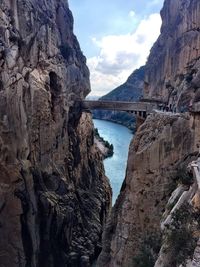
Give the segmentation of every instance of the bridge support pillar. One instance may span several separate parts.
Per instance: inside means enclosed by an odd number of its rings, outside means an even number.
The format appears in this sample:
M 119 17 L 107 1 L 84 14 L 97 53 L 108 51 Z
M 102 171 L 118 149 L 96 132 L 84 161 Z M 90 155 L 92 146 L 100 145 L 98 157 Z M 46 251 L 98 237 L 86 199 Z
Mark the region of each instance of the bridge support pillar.
M 143 118 L 146 118 L 147 116 L 147 112 L 144 111 L 143 114 Z

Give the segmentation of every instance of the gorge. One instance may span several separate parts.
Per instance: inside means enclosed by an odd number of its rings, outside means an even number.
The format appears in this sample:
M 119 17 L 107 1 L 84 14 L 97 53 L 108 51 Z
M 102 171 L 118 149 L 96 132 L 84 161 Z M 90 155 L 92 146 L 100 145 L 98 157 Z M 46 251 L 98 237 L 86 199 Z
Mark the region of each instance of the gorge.
M 200 172 L 199 158 L 200 134 L 200 114 L 191 110 L 190 105 L 199 105 L 200 97 L 200 0 L 165 0 L 161 13 L 162 21 L 161 34 L 151 50 L 145 67 L 143 95 L 145 99 L 159 99 L 182 112 L 170 113 L 155 111 L 137 124 L 137 130 L 130 144 L 125 178 L 115 205 L 111 208 L 112 191 L 104 170 L 101 154 L 94 142 L 94 129 L 91 113 L 82 111 L 79 104 L 90 92 L 89 72 L 86 65 L 86 61 L 73 30 L 73 17 L 66 0 L 0 0 L 0 7 L 0 238 L 0 267 L 89 267 L 95 263 L 97 267 L 200 267 L 200 202 L 198 177 Z
M 119 194 L 123 180 L 125 176 L 127 162 L 128 154 L 128 150 L 130 142 L 133 136 L 130 131 L 130 130 L 125 127 L 118 124 L 103 120 L 93 120 L 94 124 L 95 127 L 99 130 L 100 136 L 101 136 L 110 143 L 112 142 L 112 143 L 114 147 L 114 152 L 113 156 L 104 160 L 104 165 L 106 176 L 109 178 L 112 189 L 112 204 L 113 206 Z
M 184 206 L 182 202 L 177 212 L 172 212 L 173 206 L 177 204 L 188 189 L 188 181 L 185 185 L 182 173 L 189 163 L 198 156 L 199 132 L 199 113 L 170 114 L 158 112 L 147 117 L 146 121 L 138 129 L 130 146 L 126 177 L 121 190 L 120 195 L 113 209 L 104 234 L 103 249 L 99 258 L 97 266 L 135 266 L 177 267 L 184 266 L 199 266 L 199 243 L 198 224 L 192 214 L 199 218 L 199 195 L 195 192 L 186 199 L 184 204 L 188 204 L 187 209 L 188 213 L 184 213 Z M 195 0 L 182 1 L 166 0 L 161 12 L 162 20 L 161 34 L 151 50 L 146 66 L 144 85 L 144 97 L 162 99 L 178 109 L 184 111 L 188 111 L 190 103 L 199 102 L 199 90 L 200 86 L 199 73 L 199 55 L 200 51 L 199 40 L 200 19 L 199 18 L 200 2 Z M 161 228 L 169 214 L 173 219 L 171 225 Z M 189 177 L 185 174 L 187 182 Z

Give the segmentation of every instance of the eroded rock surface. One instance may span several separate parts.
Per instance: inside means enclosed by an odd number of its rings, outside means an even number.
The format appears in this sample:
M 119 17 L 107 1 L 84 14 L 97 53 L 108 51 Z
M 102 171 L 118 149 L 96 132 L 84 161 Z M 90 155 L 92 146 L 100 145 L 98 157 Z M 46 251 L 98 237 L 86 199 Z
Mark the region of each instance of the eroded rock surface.
M 0 267 L 7 267 L 84 266 L 89 266 L 101 249 L 101 232 L 109 209 L 110 193 L 110 188 L 104 172 L 99 153 L 93 143 L 93 127 L 90 114 L 82 114 L 79 108 L 74 101 L 83 99 L 90 91 L 89 74 L 85 58 L 73 33 L 73 19 L 67 1 L 47 0 L 1 0 L 0 5 L 0 174 Z
M 197 0 L 188 0 L 184 1 L 180 0 L 165 0 L 163 8 L 161 12 L 162 21 L 161 34 L 151 50 L 149 58 L 146 66 L 145 85 L 145 89 L 144 91 L 145 97 L 152 97 L 164 100 L 175 107 L 183 110 L 187 110 L 190 104 L 190 101 L 199 101 L 200 93 L 200 37 L 200 2 Z
M 160 258 L 155 266 L 164 267 L 181 267 L 188 258 L 192 259 L 191 251 L 186 251 L 176 260 L 176 250 L 165 241 L 166 236 L 161 232 L 163 217 L 169 209 L 167 205 L 172 193 L 178 188 L 180 182 L 174 179 L 179 165 L 189 163 L 192 157 L 197 157 L 198 153 L 197 147 L 200 143 L 200 114 L 188 113 L 170 113 L 158 112 L 148 117 L 144 123 L 139 128 L 130 146 L 126 177 L 104 233 L 103 251 L 98 259 L 97 267 L 124 267 L 153 266 L 156 261 L 160 250 Z M 200 63 L 199 59 L 200 55 L 199 31 L 200 27 L 200 2 L 196 0 L 165 0 L 161 14 L 163 22 L 160 36 L 152 49 L 146 65 L 144 92 L 144 98 L 161 99 L 175 111 L 187 112 L 191 104 L 199 101 L 199 92 L 200 84 L 199 79 Z M 199 258 L 199 242 L 193 248 L 193 262 L 188 263 L 190 267 Z M 194 228 L 189 238 L 185 242 L 193 243 L 199 236 L 199 230 Z M 192 228 L 194 223 L 198 229 L 198 224 L 191 215 L 190 220 L 185 229 Z M 161 249 L 161 245 L 168 245 L 169 253 Z M 183 245 L 177 252 L 182 253 Z M 155 242 L 162 235 L 162 240 Z M 172 237 L 176 237 L 176 230 Z
M 170 116 L 166 114 L 155 114 L 148 117 L 144 124 L 138 130 L 130 146 L 126 178 L 124 182 L 119 196 L 113 209 L 111 217 L 104 235 L 104 247 L 98 261 L 98 266 L 107 266 L 112 267 L 121 266 L 126 267 L 138 265 L 134 263 L 134 258 L 138 253 L 140 249 L 140 245 L 147 236 L 160 232 L 160 221 L 173 187 L 173 176 L 176 165 L 182 161 L 184 157 L 194 149 L 193 137 L 195 132 L 190 128 L 191 123 L 189 117 L 184 115 L 174 115 Z

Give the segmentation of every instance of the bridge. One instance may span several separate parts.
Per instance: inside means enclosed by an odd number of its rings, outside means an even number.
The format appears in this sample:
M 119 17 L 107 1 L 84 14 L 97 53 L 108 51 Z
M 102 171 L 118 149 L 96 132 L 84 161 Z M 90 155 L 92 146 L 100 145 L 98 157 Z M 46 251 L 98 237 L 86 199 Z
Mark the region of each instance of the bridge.
M 95 110 L 100 109 L 116 111 L 125 111 L 125 112 L 138 114 L 139 116 L 146 117 L 146 115 L 150 113 L 155 109 L 157 109 L 159 104 L 156 102 L 147 102 L 143 101 L 139 102 L 135 102 L 117 101 L 109 101 L 95 100 L 97 101 L 89 100 L 85 100 L 81 102 L 81 106 L 82 110 Z

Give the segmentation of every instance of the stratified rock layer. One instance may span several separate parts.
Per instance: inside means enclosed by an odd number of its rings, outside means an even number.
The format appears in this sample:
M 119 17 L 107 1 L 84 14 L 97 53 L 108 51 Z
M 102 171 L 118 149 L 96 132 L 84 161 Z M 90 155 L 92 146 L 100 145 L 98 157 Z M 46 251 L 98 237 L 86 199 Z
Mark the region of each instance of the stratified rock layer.
M 144 91 L 145 97 L 152 97 L 162 99 L 175 107 L 182 108 L 182 110 L 188 109 L 191 99 L 194 101 L 199 101 L 200 97 L 200 35 L 200 2 L 197 0 L 165 0 L 163 8 L 161 12 L 162 20 L 161 34 L 151 50 L 150 56 L 146 65 L 145 89 Z
M 4 0 L 0 1 L 0 174 L 0 267 L 40 267 L 88 266 L 98 254 L 101 248 L 101 237 L 102 229 L 109 208 L 110 194 L 110 188 L 104 172 L 99 153 L 93 143 L 93 126 L 89 114 L 81 114 L 79 107 L 74 104 L 76 100 L 83 99 L 90 90 L 89 75 L 85 58 L 73 33 L 73 19 L 67 1 Z

